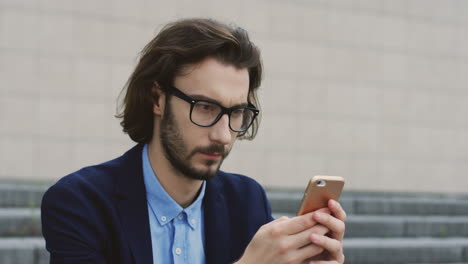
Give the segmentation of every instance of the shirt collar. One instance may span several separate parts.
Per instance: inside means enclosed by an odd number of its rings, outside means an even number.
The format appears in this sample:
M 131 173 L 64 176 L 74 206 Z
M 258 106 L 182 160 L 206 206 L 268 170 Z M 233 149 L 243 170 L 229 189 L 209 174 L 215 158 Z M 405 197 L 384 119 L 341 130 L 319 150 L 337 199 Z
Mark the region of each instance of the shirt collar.
M 203 209 L 202 204 L 205 193 L 206 185 L 206 181 L 203 181 L 201 190 L 196 199 L 191 205 L 184 210 L 187 216 L 186 218 L 188 222 L 192 229 L 195 229 L 198 225 L 199 227 L 198 222 L 202 221 L 202 217 Z
M 205 192 L 206 182 L 203 181 L 201 190 L 195 201 L 188 207 L 184 209 L 167 193 L 160 183 L 153 170 L 150 163 L 148 153 L 148 144 L 145 144 L 142 153 L 143 168 L 144 182 L 145 184 L 148 202 L 158 222 L 162 226 L 170 222 L 180 214 L 186 213 L 184 217 L 193 230 L 194 230 L 202 218 L 202 203 Z

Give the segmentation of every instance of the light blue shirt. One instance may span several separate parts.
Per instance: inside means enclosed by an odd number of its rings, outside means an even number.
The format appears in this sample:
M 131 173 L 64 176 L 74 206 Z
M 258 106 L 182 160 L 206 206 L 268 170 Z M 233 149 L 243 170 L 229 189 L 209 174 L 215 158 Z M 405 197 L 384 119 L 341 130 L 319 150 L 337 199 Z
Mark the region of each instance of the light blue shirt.
M 164 190 L 153 171 L 149 160 L 148 151 L 148 145 L 144 145 L 142 156 L 144 181 L 147 193 L 148 209 L 152 244 L 153 260 L 153 264 L 178 264 L 186 263 L 205 264 L 204 241 L 204 229 L 203 208 L 202 203 L 205 192 L 205 182 L 203 182 L 201 190 L 196 200 L 188 207 L 184 209 Z

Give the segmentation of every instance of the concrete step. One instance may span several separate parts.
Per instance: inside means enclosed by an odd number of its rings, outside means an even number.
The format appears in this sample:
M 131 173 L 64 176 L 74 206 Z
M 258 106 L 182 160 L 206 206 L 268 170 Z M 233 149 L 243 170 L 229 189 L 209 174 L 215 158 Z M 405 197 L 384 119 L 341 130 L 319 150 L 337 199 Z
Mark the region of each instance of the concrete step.
M 36 208 L 0 208 L 0 237 L 9 237 L 32 236 L 42 236 L 41 230 L 40 209 Z
M 424 238 L 407 238 L 403 239 L 399 238 L 351 238 L 344 241 L 344 248 L 347 264 L 393 264 L 416 263 L 468 263 L 468 238 L 454 238 L 446 239 Z
M 26 184 L 4 183 L 0 183 L 0 207 L 39 207 L 42 199 L 43 194 L 46 190 L 48 186 L 42 185 Z
M 432 237 L 437 238 L 460 237 L 468 237 L 468 217 L 464 216 L 385 216 L 363 215 L 352 215 L 347 218 L 346 224 L 347 228 L 346 233 L 346 237 L 384 237 L 388 238 L 395 237 Z
M 344 248 L 347 264 L 395 264 L 450 263 L 468 263 L 468 238 L 435 239 L 431 238 L 408 239 L 362 238 L 345 239 Z M 48 263 L 49 259 L 48 253 L 45 249 L 45 244 L 42 238 L 35 238 L 27 237 L 25 238 L 0 238 L 0 263 L 5 264 L 21 264 L 25 263 L 38 264 L 43 264 Z
M 395 216 L 359 215 L 349 215 L 346 221 L 346 238 L 368 237 L 370 238 L 375 237 L 388 238 L 399 237 L 403 238 L 408 237 L 433 237 L 437 238 L 460 237 L 468 237 L 468 217 L 462 216 L 413 216 L 409 215 Z M 273 217 L 276 218 L 283 216 L 293 217 L 295 215 L 280 213 L 273 213 Z
M 468 200 L 451 196 L 437 196 L 431 197 L 427 196 L 421 197 L 414 196 L 402 197 L 391 197 L 367 196 L 363 195 L 346 195 L 339 200 L 343 207 L 349 215 L 353 214 L 362 215 L 450 215 L 454 216 L 459 215 L 464 215 L 468 216 Z M 268 192 L 267 195 L 271 204 L 273 212 L 283 212 L 291 214 L 296 213 L 303 195 L 299 193 L 277 192 Z
M 30 237 L 25 237 L 23 238 L 0 238 L 0 263 L 5 264 L 45 264 L 49 263 L 49 254 L 45 248 L 45 243 L 42 238 Z
M 412 215 L 392 216 L 362 215 L 350 215 L 346 222 L 347 226 L 346 237 L 413 237 L 450 237 L 463 236 L 468 237 L 468 217 L 462 216 L 410 216 Z M 41 236 L 40 209 L 34 208 L 0 208 L 0 237 L 31 236 Z M 295 216 L 287 213 L 274 213 L 273 216 L 277 218 L 283 215 L 291 217 Z
M 400 198 L 424 198 L 445 199 L 468 200 L 468 193 L 436 193 L 414 192 L 406 192 L 372 191 L 352 191 L 346 190 L 346 186 L 341 196 L 343 198 Z M 301 196 L 304 190 L 295 188 L 279 188 L 265 187 L 265 191 L 268 193 L 274 193 L 286 195 L 294 195 Z
M 383 215 L 468 215 L 468 196 L 457 194 L 438 194 L 416 193 L 395 193 L 373 192 L 344 192 L 340 201 L 348 214 Z M 43 194 L 51 183 L 36 184 L 14 183 L 5 183 L 0 183 L 0 208 L 5 207 L 39 207 Z M 302 190 L 267 189 L 267 194 L 270 200 L 274 212 L 286 212 L 292 214 L 296 213 L 297 209 L 302 198 Z

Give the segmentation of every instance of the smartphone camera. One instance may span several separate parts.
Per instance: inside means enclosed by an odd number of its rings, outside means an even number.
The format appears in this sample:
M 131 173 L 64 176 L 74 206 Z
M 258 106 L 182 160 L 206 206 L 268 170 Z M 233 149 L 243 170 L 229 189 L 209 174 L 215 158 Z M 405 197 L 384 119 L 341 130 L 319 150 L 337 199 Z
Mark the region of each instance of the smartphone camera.
M 316 184 L 318 187 L 322 187 L 326 186 L 326 181 L 324 180 L 318 180 L 316 183 Z

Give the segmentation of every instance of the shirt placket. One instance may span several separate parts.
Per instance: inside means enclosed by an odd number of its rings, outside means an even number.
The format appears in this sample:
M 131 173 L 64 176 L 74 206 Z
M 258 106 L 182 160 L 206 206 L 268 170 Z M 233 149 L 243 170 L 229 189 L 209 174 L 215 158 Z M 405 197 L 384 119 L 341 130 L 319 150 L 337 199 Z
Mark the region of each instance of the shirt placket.
M 174 264 L 182 264 L 187 263 L 187 249 L 185 243 L 185 236 L 187 232 L 186 227 L 184 223 L 185 216 L 184 213 L 180 213 L 177 217 L 174 218 L 174 241 L 172 250 L 174 262 Z

